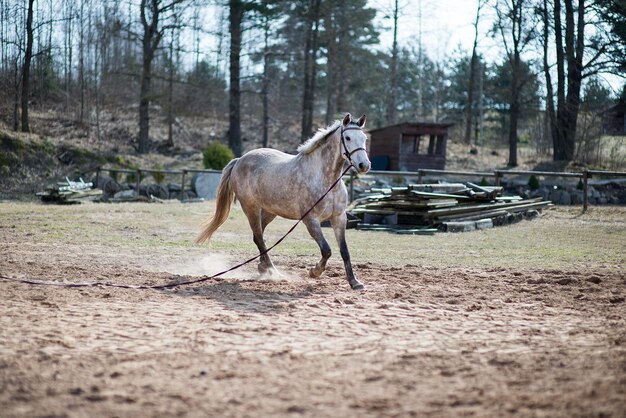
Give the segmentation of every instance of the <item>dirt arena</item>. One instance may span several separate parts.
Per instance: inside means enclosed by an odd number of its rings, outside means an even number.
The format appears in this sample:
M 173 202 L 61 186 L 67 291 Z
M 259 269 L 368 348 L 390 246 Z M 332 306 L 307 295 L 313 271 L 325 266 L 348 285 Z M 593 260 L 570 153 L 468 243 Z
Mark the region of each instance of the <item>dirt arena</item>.
M 378 232 L 348 231 L 357 276 L 367 284 L 367 292 L 350 291 L 336 250 L 325 276 L 310 280 L 305 272 L 317 260 L 317 250 L 302 227 L 274 252 L 274 260 L 285 277 L 269 280 L 257 279 L 252 267 L 231 274 L 225 279 L 163 292 L 93 288 L 69 289 L 0 282 L 0 416 L 13 417 L 222 417 L 296 416 L 361 417 L 399 416 L 432 417 L 626 417 L 626 209 L 594 210 L 588 215 L 557 209 L 536 220 L 496 229 L 456 235 L 402 237 Z M 0 275 L 47 280 L 158 284 L 214 272 L 254 252 L 243 216 L 237 210 L 217 236 L 212 252 L 191 243 L 210 205 L 92 204 L 66 207 L 0 202 Z M 280 220 L 269 235 L 285 231 L 290 223 Z

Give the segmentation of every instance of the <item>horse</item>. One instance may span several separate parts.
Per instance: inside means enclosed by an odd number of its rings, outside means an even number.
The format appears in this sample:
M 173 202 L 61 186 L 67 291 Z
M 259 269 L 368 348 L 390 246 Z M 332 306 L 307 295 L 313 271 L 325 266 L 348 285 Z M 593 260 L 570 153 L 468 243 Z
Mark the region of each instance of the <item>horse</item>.
M 279 274 L 269 256 L 263 234 L 267 226 L 278 216 L 297 221 L 306 213 L 302 220 L 308 231 L 320 248 L 321 260 L 308 271 L 311 278 L 318 278 L 325 270 L 327 262 L 331 255 L 331 249 L 322 232 L 321 222 L 330 220 L 345 268 L 346 279 L 353 290 L 364 290 L 364 284 L 357 279 L 353 271 L 345 235 L 347 220 L 346 209 L 348 202 L 348 193 L 342 181 L 338 182 L 322 200 L 318 201 L 340 176 L 346 163 L 362 174 L 367 173 L 371 167 L 366 148 L 366 135 L 363 130 L 366 123 L 365 114 L 355 121 L 348 112 L 342 121 L 338 120 L 325 129 L 319 129 L 316 134 L 298 147 L 296 156 L 272 149 L 264 148 L 252 150 L 230 161 L 224 169 L 218 186 L 215 212 L 195 241 L 201 243 L 209 241 L 215 232 L 227 220 L 233 201 L 238 200 L 253 233 L 253 240 L 261 254 L 258 269 L 261 274 Z

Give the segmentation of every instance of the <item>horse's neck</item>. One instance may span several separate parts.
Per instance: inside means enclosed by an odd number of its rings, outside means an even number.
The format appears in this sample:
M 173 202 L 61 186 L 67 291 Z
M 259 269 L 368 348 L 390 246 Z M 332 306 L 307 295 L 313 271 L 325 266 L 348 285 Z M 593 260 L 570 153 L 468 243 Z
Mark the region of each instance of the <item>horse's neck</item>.
M 340 133 L 337 131 L 324 141 L 325 143 L 308 155 L 311 157 L 312 168 L 318 172 L 321 170 L 327 179 L 334 181 L 341 173 L 343 166 L 343 159 L 342 155 Z

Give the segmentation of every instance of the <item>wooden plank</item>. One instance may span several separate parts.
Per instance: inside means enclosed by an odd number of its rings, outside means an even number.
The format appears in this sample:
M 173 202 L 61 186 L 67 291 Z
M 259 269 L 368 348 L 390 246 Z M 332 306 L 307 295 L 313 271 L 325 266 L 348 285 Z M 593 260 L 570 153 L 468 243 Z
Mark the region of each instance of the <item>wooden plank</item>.
M 491 209 L 507 207 L 516 205 L 521 202 L 517 201 L 515 202 L 503 203 L 481 204 L 474 205 L 472 204 L 464 205 L 460 205 L 455 208 L 437 209 L 429 210 L 425 215 L 430 217 L 434 217 L 442 215 L 450 215 L 458 213 L 462 213 L 476 211 L 484 209 Z M 537 198 L 533 199 L 529 199 L 521 201 L 529 203 L 540 202 L 543 198 Z
M 471 197 L 462 195 L 439 193 L 424 192 L 412 190 L 411 193 L 417 196 L 427 198 L 451 198 L 458 199 L 467 200 L 471 199 Z

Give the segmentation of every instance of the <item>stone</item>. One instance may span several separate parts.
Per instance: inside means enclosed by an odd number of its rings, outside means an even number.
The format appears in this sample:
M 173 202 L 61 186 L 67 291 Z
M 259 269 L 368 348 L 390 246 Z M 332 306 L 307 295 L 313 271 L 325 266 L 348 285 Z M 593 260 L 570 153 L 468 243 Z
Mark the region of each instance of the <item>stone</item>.
M 467 232 L 476 230 L 476 222 L 468 221 L 464 222 L 449 222 L 445 223 L 447 233 L 448 232 Z
M 209 173 L 199 173 L 193 176 L 191 183 L 192 183 L 192 189 L 199 198 L 210 199 L 215 199 L 217 190 L 221 177 L 221 173 L 215 173 L 211 172 Z
M 124 190 L 117 192 L 113 197 L 116 199 L 132 199 L 136 197 L 136 194 L 134 190 Z
M 492 219 L 488 218 L 484 219 L 478 220 L 475 223 L 476 229 L 481 230 L 492 228 L 493 228 L 494 225 Z
M 562 192 L 562 190 L 557 189 L 553 189 L 551 193 L 550 192 L 549 200 L 556 204 L 559 204 L 560 199 Z
M 571 197 L 570 193 L 566 191 L 562 191 L 559 197 L 559 199 L 558 204 L 563 205 L 570 205 L 572 204 Z

